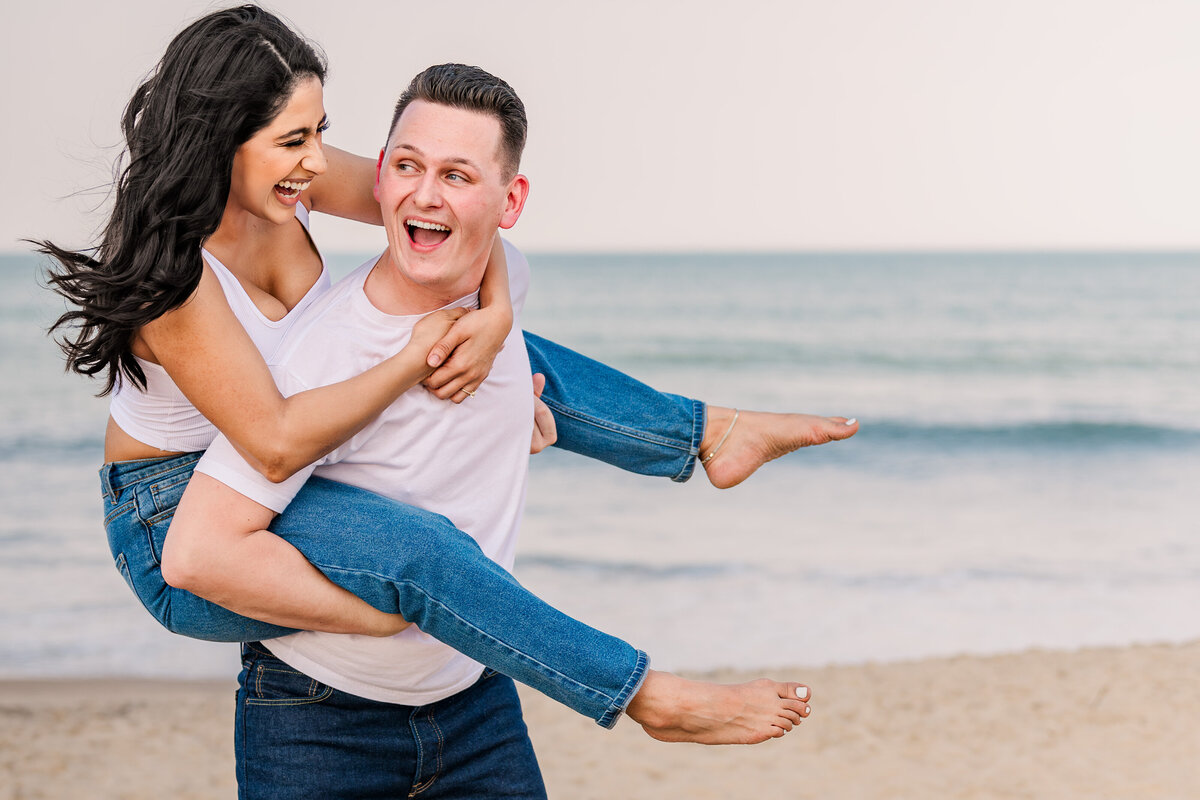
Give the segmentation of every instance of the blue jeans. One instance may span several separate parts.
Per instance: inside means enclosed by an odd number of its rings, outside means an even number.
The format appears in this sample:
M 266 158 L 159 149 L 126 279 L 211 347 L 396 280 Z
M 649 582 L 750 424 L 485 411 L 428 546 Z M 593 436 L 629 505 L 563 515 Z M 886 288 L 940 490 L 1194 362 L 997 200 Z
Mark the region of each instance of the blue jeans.
M 457 530 L 447 518 L 344 484 L 313 477 L 271 527 L 334 581 L 383 611 L 401 614 L 425 632 L 487 666 L 523 682 L 610 728 L 644 679 L 648 658 L 629 644 L 580 623 L 541 601 L 482 553 L 473 538 Z M 628 377 L 555 344 L 527 335 L 534 369 L 547 374 L 546 401 L 555 411 L 560 440 L 579 452 L 640 473 L 686 479 L 693 469 L 704 425 L 704 406 L 697 401 L 658 393 Z M 200 453 L 175 457 L 106 464 L 101 470 L 106 529 L 117 568 L 150 613 L 172 632 L 200 639 L 243 642 L 284 636 L 293 630 L 250 619 L 165 584 L 159 571 L 162 546 L 172 518 Z
M 240 800 L 385 799 L 419 796 L 423 798 L 478 800 L 485 798 L 547 798 L 512 679 L 488 669 L 475 685 L 439 702 L 416 707 L 374 702 L 321 685 L 273 656 L 257 642 L 243 646 L 243 664 L 237 696 L 235 746 Z
M 687 481 L 694 471 L 706 421 L 705 406 L 701 401 L 660 392 L 610 367 L 541 337 L 525 332 L 524 336 L 532 370 L 547 377 L 542 399 L 554 413 L 558 434 L 556 446 L 641 475 L 667 477 L 678 482 Z

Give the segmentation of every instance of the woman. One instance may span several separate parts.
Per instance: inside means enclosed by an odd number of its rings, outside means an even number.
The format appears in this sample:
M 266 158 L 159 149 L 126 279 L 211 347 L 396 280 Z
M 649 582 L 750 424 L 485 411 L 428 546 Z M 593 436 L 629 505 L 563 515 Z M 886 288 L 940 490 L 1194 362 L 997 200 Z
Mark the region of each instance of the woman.
M 444 520 L 343 485 L 313 487 L 307 507 L 323 509 L 321 519 L 368 521 L 398 559 L 395 581 L 385 581 L 373 607 L 330 582 L 285 540 L 265 532 L 242 547 L 250 570 L 289 565 L 270 586 L 257 622 L 164 584 L 159 564 L 167 527 L 196 459 L 219 429 L 266 475 L 280 479 L 327 453 L 428 373 L 428 347 L 456 350 L 429 380 L 438 395 L 462 400 L 477 388 L 511 322 L 498 247 L 484 283 L 483 310 L 469 314 L 444 336 L 450 318 L 435 315 L 403 351 L 349 382 L 281 398 L 265 363 L 289 325 L 329 283 L 320 257 L 306 231 L 306 207 L 376 223 L 379 211 L 370 200 L 370 162 L 322 148 L 320 117 L 300 126 L 276 125 L 290 114 L 298 86 L 323 83 L 324 65 L 308 45 L 270 14 L 251 6 L 211 14 L 190 26 L 173 41 L 154 75 L 137 90 L 123 118 L 130 163 L 118 179 L 114 211 L 94 258 L 43 243 L 62 266 L 52 282 L 76 306 L 57 325 L 80 325 L 78 336 L 63 343 L 73 370 L 104 375 L 115 394 L 102 473 L 109 537 L 118 567 L 150 611 L 172 630 L 199 638 L 242 641 L 283 635 L 298 623 L 316 630 L 387 635 L 405 626 L 401 611 L 431 634 L 501 672 L 515 675 L 608 726 L 637 692 L 628 712 L 658 738 L 716 742 L 755 741 L 782 734 L 807 714 L 807 688 L 767 682 L 731 687 L 692 684 L 664 675 L 636 690 L 646 668 L 644 654 L 547 609 L 544 616 L 593 643 L 575 681 L 521 670 L 537 654 L 494 645 L 506 637 L 459 637 L 452 623 L 440 623 L 453 610 L 425 602 L 428 592 L 395 593 L 403 581 L 438 581 L 440 572 L 478 576 L 496 585 L 490 603 L 522 610 L 539 602 L 469 546 L 444 546 L 463 537 Z M 586 454 L 609 453 L 609 460 L 649 473 L 686 478 L 698 453 L 724 471 L 709 469 L 713 483 L 732 485 L 769 459 L 800 446 L 852 435 L 855 427 L 838 418 L 742 416 L 720 410 L 653 391 L 556 346 L 530 338 L 531 362 L 551 377 L 545 400 L 558 411 L 561 436 Z M 608 397 L 638 396 L 628 407 L 607 408 L 564 402 L 573 383 L 605 386 Z M 622 660 L 632 661 L 613 687 L 586 683 Z M 437 570 L 415 555 L 435 541 Z

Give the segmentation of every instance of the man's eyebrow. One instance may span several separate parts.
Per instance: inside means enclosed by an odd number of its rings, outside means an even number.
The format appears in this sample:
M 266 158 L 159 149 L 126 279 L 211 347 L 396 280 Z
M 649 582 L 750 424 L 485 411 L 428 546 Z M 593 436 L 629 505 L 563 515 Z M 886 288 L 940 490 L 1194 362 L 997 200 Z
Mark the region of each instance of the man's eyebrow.
M 300 127 L 279 135 L 276 139 L 284 139 L 299 135 L 307 135 L 312 134 L 314 129 L 310 127 Z M 327 123 L 328 118 L 327 116 L 323 116 L 317 127 L 319 128 L 323 126 Z
M 425 153 L 417 147 L 413 145 L 401 142 L 396 144 L 393 148 L 393 152 L 404 150 L 419 156 L 424 157 Z M 471 167 L 477 170 L 482 170 L 476 163 L 465 157 L 461 156 L 453 156 L 446 159 L 447 163 L 462 164 Z

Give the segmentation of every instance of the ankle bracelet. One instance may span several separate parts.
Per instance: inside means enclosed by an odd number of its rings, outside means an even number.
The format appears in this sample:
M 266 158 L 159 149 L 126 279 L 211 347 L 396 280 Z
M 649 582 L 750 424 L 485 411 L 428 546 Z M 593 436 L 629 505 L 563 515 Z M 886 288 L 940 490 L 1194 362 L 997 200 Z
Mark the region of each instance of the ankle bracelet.
M 729 436 L 739 418 L 739 411 L 735 407 L 733 418 L 729 426 L 717 444 L 710 453 L 701 460 L 702 466 L 706 466 L 717 454 Z

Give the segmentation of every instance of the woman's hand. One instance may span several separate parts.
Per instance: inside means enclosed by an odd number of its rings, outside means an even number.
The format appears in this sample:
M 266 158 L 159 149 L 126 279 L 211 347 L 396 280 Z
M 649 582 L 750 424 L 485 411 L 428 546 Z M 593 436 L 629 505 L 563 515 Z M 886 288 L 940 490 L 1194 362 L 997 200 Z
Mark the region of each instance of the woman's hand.
M 536 372 L 533 376 L 533 388 L 535 397 L 534 406 L 534 426 L 530 454 L 536 454 L 555 443 L 557 439 L 556 424 L 552 413 L 547 405 L 541 398 L 546 380 L 544 375 Z
M 459 320 L 468 315 L 470 309 L 461 308 L 439 310 L 426 315 L 414 325 L 410 340 L 404 349 L 421 355 L 428 365 L 433 349 L 442 345 Z M 432 364 L 427 369 L 432 372 Z
M 377 637 L 389 637 L 399 633 L 413 624 L 407 621 L 399 614 L 387 613 L 371 608 L 364 620 L 364 628 L 362 632 L 366 635 Z
M 512 317 L 511 308 L 486 307 L 465 315 L 432 347 L 427 364 L 437 369 L 422 383 L 438 397 L 460 403 L 478 388 L 490 373 L 492 365 L 511 329 Z

